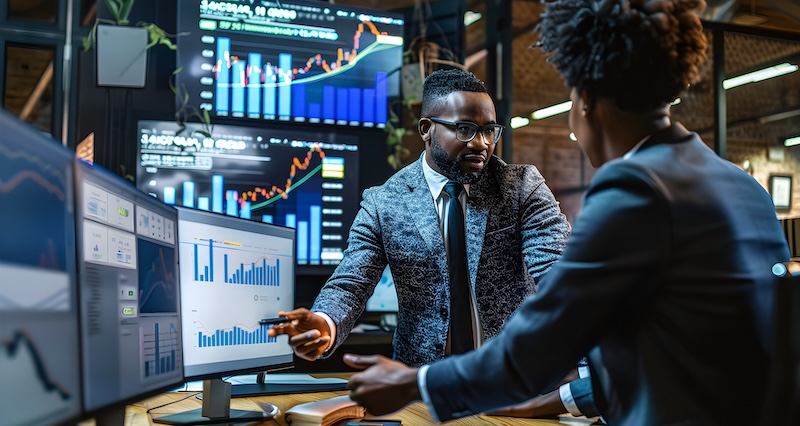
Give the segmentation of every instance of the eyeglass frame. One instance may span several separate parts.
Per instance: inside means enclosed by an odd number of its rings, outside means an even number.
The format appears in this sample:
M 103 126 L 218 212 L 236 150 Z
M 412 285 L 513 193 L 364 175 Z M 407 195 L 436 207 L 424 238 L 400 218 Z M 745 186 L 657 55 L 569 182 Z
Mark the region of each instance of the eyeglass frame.
M 477 123 L 465 120 L 451 121 L 445 120 L 435 117 L 425 117 L 432 122 L 452 126 L 456 126 L 455 132 L 456 136 L 456 139 L 465 144 L 469 143 L 476 138 L 479 133 L 483 135 L 483 129 L 490 126 L 499 128 L 499 132 L 494 141 L 490 141 L 484 136 L 481 137 L 492 145 L 496 145 L 502 136 L 505 126 L 497 123 L 491 123 L 480 127 Z M 458 125 L 473 125 L 476 129 L 474 135 L 469 139 L 465 141 L 458 137 Z

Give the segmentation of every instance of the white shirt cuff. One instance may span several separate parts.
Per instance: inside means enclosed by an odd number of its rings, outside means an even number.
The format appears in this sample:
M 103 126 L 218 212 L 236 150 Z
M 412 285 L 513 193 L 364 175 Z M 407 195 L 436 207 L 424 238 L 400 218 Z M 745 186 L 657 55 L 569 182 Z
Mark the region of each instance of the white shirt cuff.
M 564 406 L 571 415 L 576 416 L 583 416 L 583 413 L 579 409 L 576 404 L 572 395 L 569 382 L 559 387 L 559 394 L 562 402 Z
M 423 401 L 426 405 L 430 415 L 436 423 L 441 423 L 433 405 L 427 390 L 426 381 L 426 376 L 429 365 L 424 365 L 419 368 L 417 378 L 419 391 Z
M 335 341 L 336 335 L 336 326 L 332 319 L 326 314 L 322 312 L 314 312 L 314 314 L 321 316 L 325 320 L 329 327 L 330 331 L 331 338 L 328 345 L 323 353 L 323 355 L 329 351 L 333 346 Z

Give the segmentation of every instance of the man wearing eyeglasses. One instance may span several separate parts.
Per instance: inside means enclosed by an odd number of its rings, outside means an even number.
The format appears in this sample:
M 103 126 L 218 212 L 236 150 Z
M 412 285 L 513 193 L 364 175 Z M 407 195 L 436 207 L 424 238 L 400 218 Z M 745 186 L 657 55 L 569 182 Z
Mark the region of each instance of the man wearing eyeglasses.
M 473 349 L 496 334 L 525 298 L 536 290 L 536 283 L 559 257 L 570 233 L 570 227 L 557 202 L 538 170 L 532 165 L 509 165 L 492 155 L 505 127 L 497 122 L 494 104 L 483 84 L 471 73 L 459 69 L 433 72 L 423 83 L 422 117 L 417 127 L 426 149 L 418 160 L 399 171 L 383 185 L 365 191 L 360 210 L 352 226 L 342 261 L 320 292 L 312 308 L 279 313 L 292 321 L 270 329 L 270 335 L 289 334 L 291 344 L 299 357 L 309 360 L 330 355 L 348 336 L 388 263 L 394 280 L 399 302 L 398 322 L 393 342 L 394 358 L 408 365 L 419 366 L 449 355 Z M 462 246 L 463 263 L 457 263 L 457 246 Z M 464 303 L 458 306 L 452 302 L 458 294 Z

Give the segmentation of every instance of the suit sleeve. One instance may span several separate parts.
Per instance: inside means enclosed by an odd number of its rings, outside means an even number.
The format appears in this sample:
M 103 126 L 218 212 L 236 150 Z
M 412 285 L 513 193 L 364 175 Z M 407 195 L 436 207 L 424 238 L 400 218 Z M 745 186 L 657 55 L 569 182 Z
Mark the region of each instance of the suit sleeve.
M 560 257 L 570 236 L 571 226 L 563 214 L 555 197 L 536 168 L 528 165 L 525 169 L 520 187 L 523 188 L 520 208 L 521 212 L 521 226 L 522 248 L 523 254 L 529 273 L 538 284 L 545 274 Z
M 439 418 L 444 421 L 519 403 L 554 386 L 578 361 L 610 331 L 619 328 L 653 291 L 659 280 L 661 264 L 669 249 L 669 206 L 646 171 L 618 162 L 599 169 L 585 201 L 584 209 L 560 261 L 554 264 L 536 297 L 529 297 L 500 333 L 476 351 L 444 359 L 430 365 L 426 377 L 427 390 Z
M 336 325 L 336 337 L 332 347 L 327 351 L 325 356 L 332 354 L 339 345 L 346 340 L 356 321 L 364 311 L 366 304 L 382 274 L 387 264 L 379 221 L 377 195 L 378 188 L 365 190 L 360 209 L 356 216 L 349 232 L 348 243 L 341 262 L 321 290 L 311 309 L 312 312 L 322 312 L 328 315 Z
M 596 406 L 590 377 L 587 377 L 574 380 L 568 384 L 574 402 L 580 412 L 587 417 L 594 417 L 600 415 L 598 408 Z

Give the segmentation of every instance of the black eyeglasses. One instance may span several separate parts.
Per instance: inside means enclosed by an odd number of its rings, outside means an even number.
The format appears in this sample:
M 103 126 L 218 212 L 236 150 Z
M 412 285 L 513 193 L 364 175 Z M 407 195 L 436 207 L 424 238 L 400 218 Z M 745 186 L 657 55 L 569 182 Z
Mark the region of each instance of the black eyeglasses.
M 435 117 L 429 117 L 427 118 L 433 122 L 455 127 L 456 138 L 460 141 L 466 144 L 473 140 L 479 132 L 479 130 L 488 144 L 493 145 L 499 141 L 505 126 L 498 124 L 489 124 L 482 126 L 469 121 L 458 121 L 454 122 L 440 119 Z

